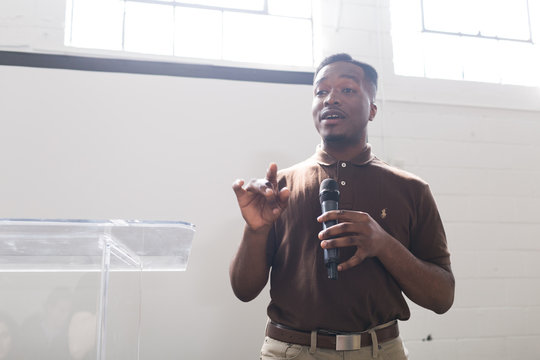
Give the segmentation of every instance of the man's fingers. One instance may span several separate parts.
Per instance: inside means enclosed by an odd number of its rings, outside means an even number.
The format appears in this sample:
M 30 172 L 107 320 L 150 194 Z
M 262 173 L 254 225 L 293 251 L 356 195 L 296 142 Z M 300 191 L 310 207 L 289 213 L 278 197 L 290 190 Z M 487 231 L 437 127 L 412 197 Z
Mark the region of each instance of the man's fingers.
M 278 193 L 280 203 L 285 204 L 286 204 L 290 196 L 290 191 L 286 186 L 279 191 L 279 195 Z
M 253 179 L 246 187 L 246 191 L 252 192 L 255 193 L 259 193 L 264 196 L 268 197 L 274 194 L 273 186 L 265 179 Z
M 266 178 L 262 179 L 251 179 L 246 185 L 243 179 L 237 179 L 233 184 L 233 189 L 237 195 L 241 194 L 245 192 L 260 193 L 268 197 L 275 193 L 277 196 L 277 166 L 275 163 L 271 163 L 266 173 Z
M 237 197 L 243 194 L 245 190 L 243 189 L 244 181 L 243 179 L 237 179 L 232 185 L 233 190 L 235 193 Z
M 268 168 L 267 171 L 266 176 L 266 180 L 271 183 L 273 187 L 277 188 L 277 164 L 273 163 L 271 163 Z
M 350 258 L 346 261 L 338 265 L 338 271 L 344 271 L 360 264 L 365 258 L 366 257 L 362 257 L 357 254 L 355 254 Z
M 356 266 L 360 264 L 367 256 L 359 247 L 353 256 L 347 260 L 343 262 L 338 265 L 338 271 L 346 270 Z M 341 240 L 325 240 L 321 242 L 321 248 L 328 249 L 337 247 L 350 246 L 351 239 L 343 238 L 345 240 L 346 244 L 341 243 L 340 244 Z
M 324 213 L 317 218 L 317 221 L 321 223 L 332 220 L 338 220 L 339 223 L 346 222 L 360 222 L 364 221 L 368 218 L 366 217 L 367 213 L 362 212 L 358 211 L 340 210 L 333 210 Z
M 347 222 L 343 222 L 339 221 L 338 224 L 334 225 L 322 230 L 318 234 L 318 238 L 321 240 L 326 240 L 333 239 L 331 247 L 344 246 L 352 246 L 357 245 L 353 242 L 356 240 L 354 236 L 364 236 L 364 227 L 362 224 Z M 339 238 L 339 244 L 334 242 Z

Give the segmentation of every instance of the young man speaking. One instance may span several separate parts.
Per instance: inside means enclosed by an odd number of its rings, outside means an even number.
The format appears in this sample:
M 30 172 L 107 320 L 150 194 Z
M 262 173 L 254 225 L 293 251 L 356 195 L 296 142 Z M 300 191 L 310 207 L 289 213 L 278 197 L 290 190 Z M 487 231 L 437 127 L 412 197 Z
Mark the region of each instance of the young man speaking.
M 444 229 L 434 200 L 426 182 L 411 174 L 388 165 L 373 155 L 367 140 L 367 126 L 377 113 L 375 101 L 378 75 L 372 66 L 353 60 L 348 54 L 337 54 L 324 59 L 315 74 L 312 112 L 314 124 L 322 139 L 313 157 L 280 172 L 274 163 L 270 165 L 264 179 L 255 179 L 246 184 L 238 179 L 233 186 L 242 215 L 246 223 L 243 238 L 230 267 L 230 279 L 234 294 L 243 301 L 253 300 L 265 286 L 271 273 L 271 301 L 267 310 L 269 319 L 260 359 L 374 359 L 407 359 L 399 333 L 397 320 L 407 320 L 411 315 L 403 294 L 417 304 L 440 314 L 445 312 L 453 305 L 454 283 Z M 324 179 L 334 179 L 339 187 L 339 209 L 328 211 L 321 215 L 320 186 Z M 324 252 L 330 249 L 339 249 L 338 279 L 329 278 Z

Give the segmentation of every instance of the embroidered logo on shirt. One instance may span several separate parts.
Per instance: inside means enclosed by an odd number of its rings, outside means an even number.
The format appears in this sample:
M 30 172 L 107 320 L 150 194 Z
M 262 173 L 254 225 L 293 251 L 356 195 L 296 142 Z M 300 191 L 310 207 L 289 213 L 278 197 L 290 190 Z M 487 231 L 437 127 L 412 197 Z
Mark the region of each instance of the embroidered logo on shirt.
M 380 215 L 381 219 L 385 219 L 387 216 L 387 208 L 386 208 L 382 209 L 382 210 Z

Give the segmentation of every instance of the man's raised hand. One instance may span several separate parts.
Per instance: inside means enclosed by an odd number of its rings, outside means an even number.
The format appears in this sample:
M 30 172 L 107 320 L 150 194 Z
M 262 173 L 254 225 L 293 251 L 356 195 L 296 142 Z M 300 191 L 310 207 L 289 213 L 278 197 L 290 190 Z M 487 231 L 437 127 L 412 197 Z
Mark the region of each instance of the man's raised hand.
M 244 186 L 245 183 L 243 179 L 238 179 L 233 183 L 233 187 L 242 215 L 245 220 L 247 225 L 254 231 L 260 230 L 266 227 L 270 227 L 273 223 L 280 215 L 286 207 L 290 192 L 287 188 L 278 189 L 277 178 L 277 164 L 271 163 L 268 168 L 265 179 L 252 179 Z

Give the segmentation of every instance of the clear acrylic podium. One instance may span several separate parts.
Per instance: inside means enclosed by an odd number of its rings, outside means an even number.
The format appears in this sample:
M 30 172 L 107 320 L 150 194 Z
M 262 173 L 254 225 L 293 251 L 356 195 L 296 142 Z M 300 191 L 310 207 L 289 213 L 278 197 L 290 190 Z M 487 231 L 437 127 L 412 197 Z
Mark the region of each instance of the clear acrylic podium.
M 0 219 L 0 359 L 23 359 L 28 360 L 49 359 L 92 360 L 96 359 L 135 360 L 139 358 L 141 326 L 141 311 L 144 304 L 144 294 L 142 290 L 142 271 L 185 271 L 195 230 L 193 224 L 178 222 L 107 220 L 103 221 L 77 220 L 44 220 Z

